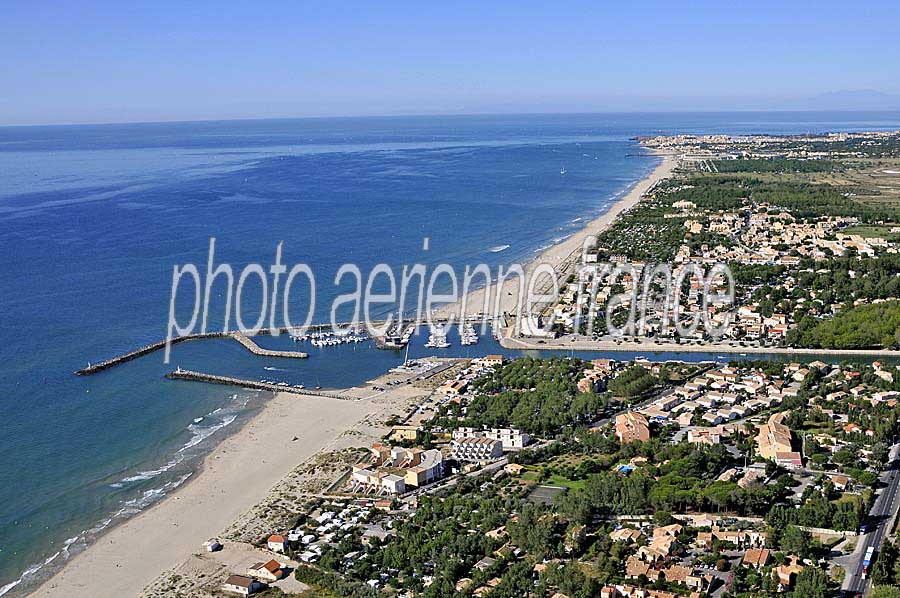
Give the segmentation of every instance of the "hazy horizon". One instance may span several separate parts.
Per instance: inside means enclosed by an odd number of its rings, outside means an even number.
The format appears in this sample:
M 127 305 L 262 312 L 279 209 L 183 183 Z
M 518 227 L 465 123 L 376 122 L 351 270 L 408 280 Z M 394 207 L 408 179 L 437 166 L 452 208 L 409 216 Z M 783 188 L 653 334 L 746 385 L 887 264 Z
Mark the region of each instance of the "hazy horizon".
M 577 1 L 563 7 L 534 4 L 511 8 L 469 2 L 446 5 L 343 3 L 339 5 L 310 5 L 276 1 L 262 7 L 241 5 L 189 6 L 167 0 L 127 8 L 108 0 L 94 0 L 75 5 L 47 6 L 19 3 L 6 6 L 0 28 L 0 58 L 6 94 L 0 95 L 0 124 L 74 124 L 318 117 L 477 114 L 651 112 L 711 112 L 757 110 L 900 110 L 900 86 L 894 74 L 900 59 L 900 45 L 896 44 L 900 5 L 884 2 L 850 5 L 826 1 L 810 7 L 768 2 L 733 7 L 705 1 L 686 8 L 661 2 L 612 7 Z

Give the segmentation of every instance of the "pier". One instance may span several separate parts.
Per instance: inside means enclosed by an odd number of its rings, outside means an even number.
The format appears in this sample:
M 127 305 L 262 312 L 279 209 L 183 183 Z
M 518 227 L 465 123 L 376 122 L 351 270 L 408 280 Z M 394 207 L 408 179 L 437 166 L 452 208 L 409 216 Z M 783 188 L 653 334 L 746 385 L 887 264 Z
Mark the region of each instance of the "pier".
M 106 370 L 122 363 L 128 362 L 148 354 L 165 348 L 167 341 L 163 340 L 139 348 L 133 351 L 93 364 L 89 364 L 84 368 L 75 371 L 74 373 L 81 376 L 90 375 Z M 192 340 L 196 340 L 210 338 L 222 338 L 228 335 L 221 332 L 212 332 L 187 335 L 174 338 L 168 342 L 173 345 Z
M 218 375 L 207 374 L 178 368 L 174 371 L 166 374 L 166 378 L 174 380 L 182 380 L 202 382 L 213 384 L 225 385 L 265 391 L 290 393 L 291 394 L 324 397 L 345 400 L 354 400 L 350 397 L 325 391 L 303 389 L 288 385 L 282 386 L 278 384 Z
M 310 357 L 307 353 L 296 351 L 271 350 L 262 348 L 252 340 L 241 332 L 237 331 L 232 334 L 232 338 L 241 344 L 255 355 L 270 357 L 287 358 L 304 359 Z

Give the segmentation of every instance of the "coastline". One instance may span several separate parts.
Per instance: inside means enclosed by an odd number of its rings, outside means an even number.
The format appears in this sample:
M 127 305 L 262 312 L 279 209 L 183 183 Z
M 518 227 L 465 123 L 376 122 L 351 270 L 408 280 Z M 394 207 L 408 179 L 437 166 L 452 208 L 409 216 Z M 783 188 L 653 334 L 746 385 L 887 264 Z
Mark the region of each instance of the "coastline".
M 647 191 L 660 181 L 670 176 L 678 163 L 674 155 L 659 150 L 643 148 L 661 159 L 659 163 L 648 175 L 634 183 L 623 197 L 611 205 L 607 211 L 587 223 L 578 231 L 559 243 L 551 246 L 522 266 L 527 280 L 539 266 L 550 265 L 560 274 L 559 269 L 574 255 L 579 255 L 585 239 L 591 235 L 597 235 L 608 229 L 620 215 L 635 206 Z M 518 277 L 512 277 L 504 280 L 502 288 L 498 288 L 498 282 L 494 282 L 489 286 L 471 290 L 466 296 L 455 302 L 446 304 L 435 310 L 434 317 L 445 318 L 449 316 L 470 316 L 481 313 L 484 309 L 485 293 L 488 293 L 489 308 L 486 313 L 495 313 L 493 307 L 499 298 L 499 308 L 497 314 L 512 313 L 516 312 Z M 460 311 L 465 304 L 465 312 Z
M 323 451 L 358 444 L 358 438 L 349 438 L 347 432 L 353 429 L 363 435 L 382 432 L 373 420 L 382 420 L 397 409 L 395 401 L 407 398 L 384 394 L 368 400 L 349 400 L 278 393 L 238 430 L 222 439 L 205 459 L 197 472 L 176 491 L 141 513 L 111 528 L 30 593 L 32 597 L 87 598 L 99 595 L 137 596 L 162 573 L 201 551 L 203 542 L 219 534 L 241 516 L 265 499 L 272 488 L 298 466 Z

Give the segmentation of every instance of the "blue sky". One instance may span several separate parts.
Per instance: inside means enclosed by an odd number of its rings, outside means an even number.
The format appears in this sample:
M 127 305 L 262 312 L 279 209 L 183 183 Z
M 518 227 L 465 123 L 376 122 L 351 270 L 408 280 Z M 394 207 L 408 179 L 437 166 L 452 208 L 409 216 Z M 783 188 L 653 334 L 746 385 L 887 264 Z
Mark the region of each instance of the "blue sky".
M 6 2 L 0 15 L 0 118 L 1 124 L 134 121 L 301 116 L 433 113 L 707 110 L 833 107 L 858 100 L 861 108 L 900 102 L 900 2 L 563 2 L 272 2 L 180 2 L 61 1 L 51 2 Z M 859 96 L 825 95 L 846 91 L 868 90 Z

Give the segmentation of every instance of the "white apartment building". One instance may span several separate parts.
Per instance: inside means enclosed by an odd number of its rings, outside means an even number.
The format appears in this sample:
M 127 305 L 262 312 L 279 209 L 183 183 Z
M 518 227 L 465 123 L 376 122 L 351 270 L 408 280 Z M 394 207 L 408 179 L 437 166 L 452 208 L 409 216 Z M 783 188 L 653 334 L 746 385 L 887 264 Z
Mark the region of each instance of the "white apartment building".
M 491 461 L 497 459 L 502 456 L 503 452 L 502 444 L 499 440 L 482 437 L 465 437 L 451 440 L 452 456 L 459 461 L 470 462 L 476 462 Z
M 501 441 L 502 450 L 514 450 L 523 448 L 531 442 L 531 437 L 526 433 L 519 430 L 511 429 L 496 429 L 476 430 L 470 427 L 462 427 L 455 430 L 452 435 L 452 439 L 473 438 L 484 438 Z

